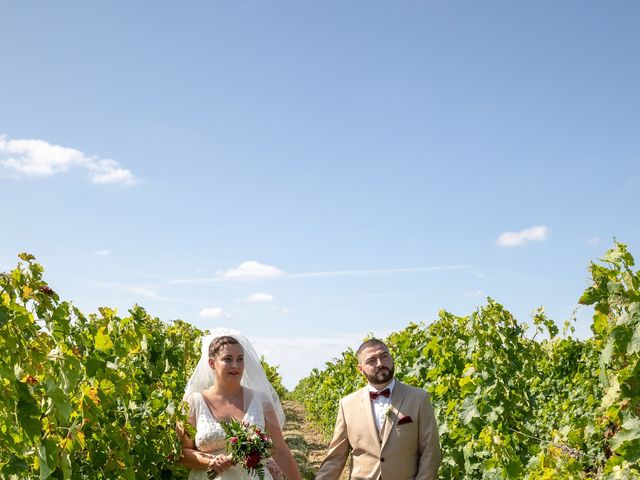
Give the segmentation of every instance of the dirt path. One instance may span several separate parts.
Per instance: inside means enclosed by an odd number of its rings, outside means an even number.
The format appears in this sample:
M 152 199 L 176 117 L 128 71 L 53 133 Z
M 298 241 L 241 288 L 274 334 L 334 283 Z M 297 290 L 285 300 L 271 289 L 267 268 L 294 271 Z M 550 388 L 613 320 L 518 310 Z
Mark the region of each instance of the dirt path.
M 284 434 L 286 440 L 298 464 L 302 475 L 305 480 L 311 480 L 315 478 L 315 474 L 325 455 L 328 443 L 320 432 L 310 423 L 305 418 L 303 406 L 298 402 L 287 400 L 283 404 L 287 420 L 285 425 Z M 348 464 L 340 479 L 341 480 L 348 480 Z

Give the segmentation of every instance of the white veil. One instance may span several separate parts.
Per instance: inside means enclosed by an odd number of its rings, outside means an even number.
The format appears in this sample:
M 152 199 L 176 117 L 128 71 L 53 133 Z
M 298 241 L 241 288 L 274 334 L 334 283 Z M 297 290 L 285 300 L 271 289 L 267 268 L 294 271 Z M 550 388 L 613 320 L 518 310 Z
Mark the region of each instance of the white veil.
M 268 380 L 259 358 L 253 347 L 246 337 L 239 331 L 227 328 L 213 329 L 209 334 L 202 337 L 201 356 L 199 361 L 185 388 L 184 400 L 188 400 L 191 394 L 195 392 L 201 393 L 205 389 L 211 387 L 215 382 L 213 370 L 209 365 L 209 346 L 214 339 L 223 336 L 230 336 L 238 340 L 244 351 L 244 372 L 241 381 L 242 386 L 261 393 L 272 406 L 278 421 L 281 430 L 285 421 L 285 415 L 278 395 Z

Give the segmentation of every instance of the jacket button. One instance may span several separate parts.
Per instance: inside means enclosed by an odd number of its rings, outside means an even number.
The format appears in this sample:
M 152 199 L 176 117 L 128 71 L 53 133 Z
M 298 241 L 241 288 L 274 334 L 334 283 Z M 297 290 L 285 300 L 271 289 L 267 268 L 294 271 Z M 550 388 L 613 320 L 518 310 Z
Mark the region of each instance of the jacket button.
M 380 462 L 384 462 L 385 461 L 384 457 L 381 457 L 380 460 Z

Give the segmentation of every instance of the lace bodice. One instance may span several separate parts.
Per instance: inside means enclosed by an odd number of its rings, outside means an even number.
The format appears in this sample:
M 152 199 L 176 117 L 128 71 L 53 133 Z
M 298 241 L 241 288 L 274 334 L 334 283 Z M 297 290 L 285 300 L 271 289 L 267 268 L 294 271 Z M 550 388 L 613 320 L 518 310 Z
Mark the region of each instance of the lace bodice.
M 193 393 L 189 400 L 191 409 L 190 418 L 196 428 L 195 444 L 198 450 L 209 453 L 226 453 L 226 435 L 220 423 L 212 414 L 201 393 Z M 244 394 L 252 396 L 247 398 L 248 406 L 242 420 L 265 428 L 265 422 L 263 404 L 264 400 L 259 393 L 245 388 Z M 251 479 L 244 470 L 238 467 L 233 467 L 217 478 L 220 480 Z M 206 470 L 191 470 L 189 480 L 202 480 L 207 479 Z M 269 472 L 265 470 L 265 479 L 272 480 Z

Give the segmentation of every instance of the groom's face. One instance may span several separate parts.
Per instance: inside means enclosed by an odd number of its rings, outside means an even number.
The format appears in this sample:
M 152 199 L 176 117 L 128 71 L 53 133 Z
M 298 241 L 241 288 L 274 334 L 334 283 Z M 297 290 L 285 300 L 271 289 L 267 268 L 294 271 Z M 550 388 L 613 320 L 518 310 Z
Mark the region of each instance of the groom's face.
M 394 362 L 392 357 L 388 350 L 382 345 L 374 345 L 364 349 L 358 357 L 358 369 L 367 379 L 370 384 L 376 386 L 380 386 L 385 385 L 393 379 L 394 373 Z

